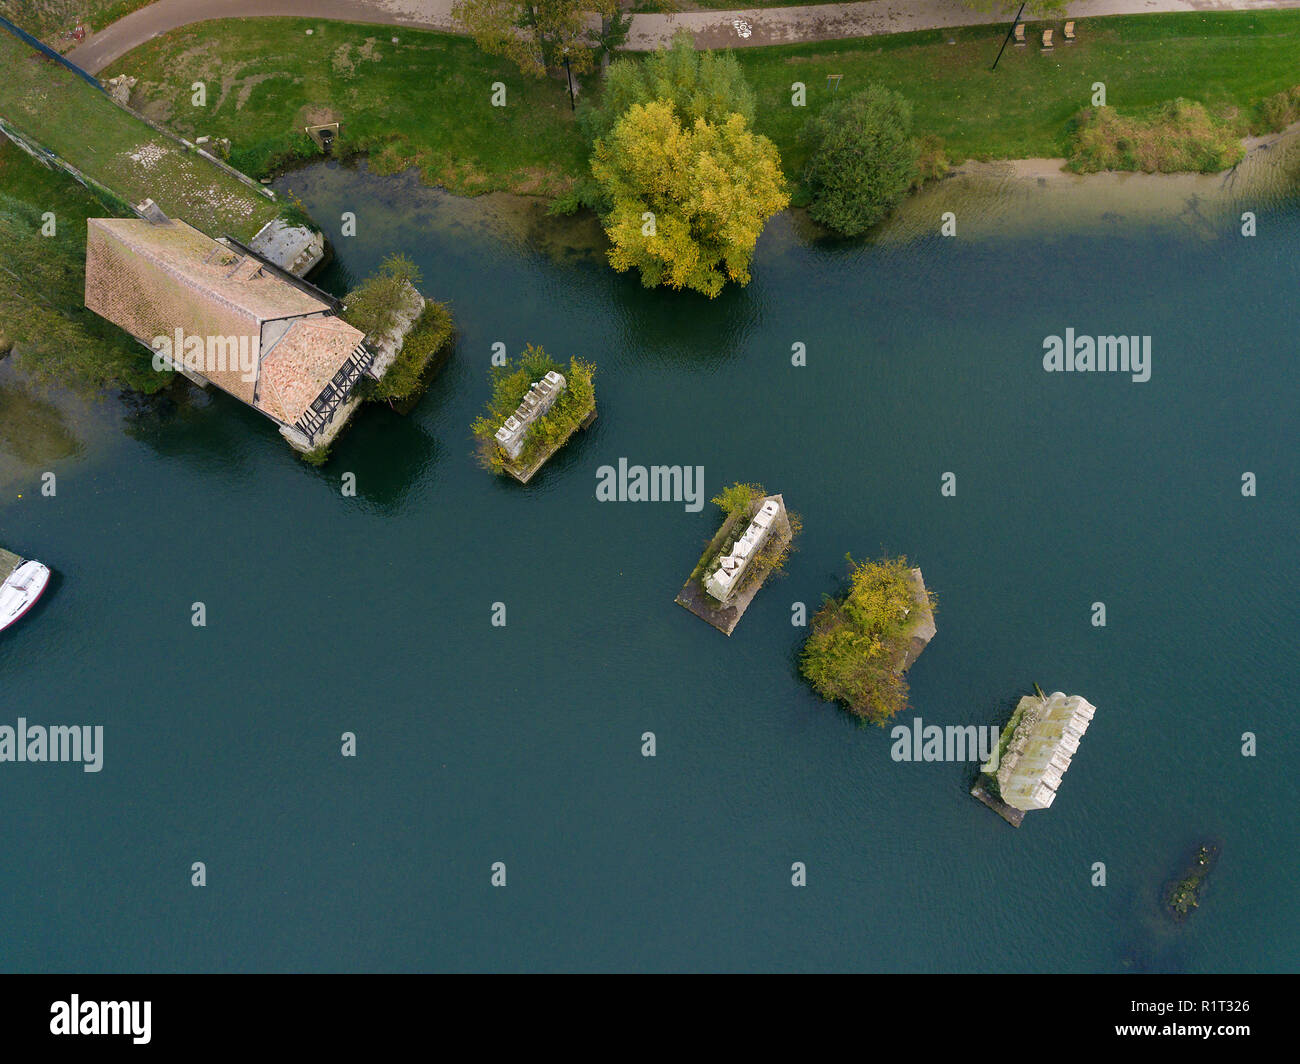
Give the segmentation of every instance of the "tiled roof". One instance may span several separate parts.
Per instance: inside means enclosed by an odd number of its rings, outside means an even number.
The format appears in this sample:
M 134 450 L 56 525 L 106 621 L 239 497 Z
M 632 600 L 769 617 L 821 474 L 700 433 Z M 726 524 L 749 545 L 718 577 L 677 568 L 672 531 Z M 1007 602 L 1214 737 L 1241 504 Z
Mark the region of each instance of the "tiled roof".
M 316 313 L 329 309 L 325 303 L 262 269 L 258 260 L 231 249 L 179 220 L 158 224 L 139 219 L 89 219 L 91 238 L 97 230 L 109 234 L 124 247 L 157 270 L 165 271 L 187 282 L 209 300 L 221 303 L 260 322 L 273 319 Z M 88 285 L 96 262 L 92 259 L 87 264 Z
M 329 305 L 262 268 L 260 261 L 229 247 L 174 219 L 161 224 L 138 219 L 89 219 L 86 272 L 86 306 L 146 343 L 180 329 L 186 336 L 247 336 L 264 345 L 255 383 L 236 369 L 225 372 L 206 367 L 200 372 L 222 388 L 287 425 L 296 422 L 347 361 L 365 336 L 338 317 L 324 316 Z M 294 319 L 276 342 L 283 325 L 266 324 Z
M 283 422 L 291 424 L 297 421 L 319 395 L 364 338 L 364 334 L 337 317 L 315 317 L 295 321 L 285 335 L 263 358 L 258 389 L 257 406 Z

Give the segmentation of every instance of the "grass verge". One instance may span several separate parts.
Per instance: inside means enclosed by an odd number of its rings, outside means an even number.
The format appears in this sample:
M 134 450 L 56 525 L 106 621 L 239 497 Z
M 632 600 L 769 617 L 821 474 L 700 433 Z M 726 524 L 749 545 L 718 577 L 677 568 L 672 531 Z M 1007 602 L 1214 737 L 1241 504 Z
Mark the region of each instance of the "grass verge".
M 386 174 L 416 166 L 425 181 L 467 195 L 496 190 L 538 194 L 558 194 L 585 168 L 586 148 L 572 116 L 564 83 L 524 77 L 511 63 L 483 55 L 469 39 L 444 34 L 308 19 L 276 18 L 208 21 L 158 37 L 114 63 L 104 77 L 126 72 L 141 79 L 135 90 L 143 113 L 186 136 L 209 134 L 232 139 L 231 166 L 257 177 L 320 154 L 302 130 L 308 124 L 341 122 L 335 153 L 368 153 L 373 170 Z M 192 107 L 192 84 L 199 80 L 208 87 L 206 108 Z M 505 106 L 492 106 L 493 85 L 505 86 Z

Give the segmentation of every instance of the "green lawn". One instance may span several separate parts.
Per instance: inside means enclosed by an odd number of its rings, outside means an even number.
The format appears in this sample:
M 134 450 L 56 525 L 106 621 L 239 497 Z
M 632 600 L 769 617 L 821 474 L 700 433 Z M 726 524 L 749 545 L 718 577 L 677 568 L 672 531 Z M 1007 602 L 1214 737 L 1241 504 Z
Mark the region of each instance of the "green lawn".
M 441 34 L 305 20 L 268 19 L 209 22 L 158 38 L 118 62 L 111 71 L 137 74 L 153 115 L 186 135 L 227 135 L 234 143 L 232 162 L 257 176 L 315 151 L 300 131 L 307 120 L 342 120 L 341 150 L 370 151 L 372 164 L 384 172 L 417 165 L 426 180 L 466 194 L 501 188 L 543 194 L 559 191 L 585 168 L 586 149 L 572 120 L 563 83 L 524 78 L 504 62 L 485 56 L 467 39 Z M 1107 102 L 1122 113 L 1134 113 L 1179 96 L 1200 100 L 1216 111 L 1236 107 L 1245 121 L 1262 99 L 1300 82 L 1300 11 L 1139 16 L 1079 21 L 1078 42 L 1045 55 L 1036 45 L 1007 49 L 996 72 L 989 71 L 1006 29 L 993 26 L 736 51 L 758 96 L 757 128 L 776 141 L 788 175 L 798 176 L 806 156 L 796 136 L 806 118 L 831 99 L 825 76 L 842 73 L 841 93 L 877 79 L 900 90 L 914 105 L 917 133 L 938 135 L 952 159 L 1065 156 L 1070 119 L 1090 103 L 1094 81 L 1107 84 Z M 198 79 L 209 85 L 209 106 L 201 111 L 190 104 L 190 84 Z M 507 85 L 507 107 L 492 108 L 489 101 L 493 81 Z M 807 85 L 807 107 L 791 107 L 791 83 Z M 599 91 L 590 77 L 587 92 Z
M 130 203 L 153 198 L 166 212 L 216 236 L 225 233 L 247 240 L 280 211 L 279 205 L 113 104 L 105 95 L 61 65 L 45 57 L 6 31 L 0 31 L 0 117 Z
M 874 79 L 901 91 L 913 104 L 917 132 L 941 136 L 950 158 L 1013 158 L 1065 156 L 1070 119 L 1090 102 L 1094 82 L 1105 82 L 1108 104 L 1121 112 L 1134 112 L 1183 95 L 1215 109 L 1234 107 L 1249 113 L 1263 98 L 1300 83 L 1300 10 L 1270 12 L 1139 16 L 1079 21 L 1078 42 L 1044 54 L 1037 45 L 1007 49 L 995 73 L 990 70 L 1007 29 L 994 26 L 736 51 L 758 98 L 757 127 L 777 143 L 788 175 L 801 171 L 806 155 L 795 138 L 806 117 L 830 99 L 826 75 L 843 74 L 839 92 L 849 92 Z M 791 82 L 805 82 L 809 104 L 803 109 L 790 106 Z
M 208 22 L 174 32 L 150 42 L 115 63 L 105 76 L 126 72 L 142 79 L 136 91 L 148 104 L 148 113 L 183 135 L 214 134 L 232 139 L 231 164 L 257 177 L 282 164 L 317 153 L 302 131 L 306 123 L 341 121 L 337 152 L 370 152 L 372 165 L 383 173 L 417 165 L 426 180 L 466 194 L 502 189 L 539 193 L 559 192 L 585 164 L 586 149 L 574 123 L 564 82 L 526 78 L 507 62 L 486 56 L 467 38 L 388 27 L 280 18 Z M 191 83 L 208 84 L 208 107 L 191 106 Z M 506 107 L 490 105 L 495 81 L 506 85 Z

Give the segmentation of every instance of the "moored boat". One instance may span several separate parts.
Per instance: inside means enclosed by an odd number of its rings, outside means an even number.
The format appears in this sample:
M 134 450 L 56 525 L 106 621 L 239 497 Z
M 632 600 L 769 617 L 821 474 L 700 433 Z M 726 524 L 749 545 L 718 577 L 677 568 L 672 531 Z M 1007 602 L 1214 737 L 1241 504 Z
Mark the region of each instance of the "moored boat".
M 50 570 L 40 562 L 29 560 L 21 560 L 0 583 L 0 631 L 8 628 L 28 612 L 45 591 L 50 579 Z

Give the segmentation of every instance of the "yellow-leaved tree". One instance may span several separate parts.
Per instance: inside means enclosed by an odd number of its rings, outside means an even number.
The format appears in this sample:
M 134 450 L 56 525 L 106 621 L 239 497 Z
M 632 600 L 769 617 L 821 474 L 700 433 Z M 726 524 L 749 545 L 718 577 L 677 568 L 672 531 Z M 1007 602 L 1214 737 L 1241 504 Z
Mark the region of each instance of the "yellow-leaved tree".
M 767 219 L 788 205 L 789 195 L 775 146 L 766 138 L 751 131 L 744 116 L 734 113 L 715 123 L 698 118 L 688 124 L 679 119 L 671 101 L 660 99 L 628 108 L 606 136 L 596 142 L 591 163 L 592 174 L 610 205 L 602 220 L 612 246 L 608 257 L 616 270 L 638 269 L 645 287 L 690 288 L 714 298 L 729 280 L 746 285 L 754 247 Z

